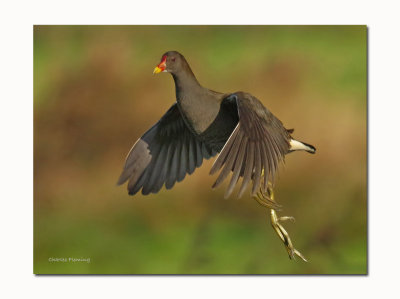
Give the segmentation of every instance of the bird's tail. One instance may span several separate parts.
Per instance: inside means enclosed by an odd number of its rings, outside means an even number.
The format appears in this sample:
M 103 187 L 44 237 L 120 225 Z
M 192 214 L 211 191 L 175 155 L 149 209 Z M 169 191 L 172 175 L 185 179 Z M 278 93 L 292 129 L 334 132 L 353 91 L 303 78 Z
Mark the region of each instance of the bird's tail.
M 289 150 L 290 152 L 295 151 L 306 151 L 313 154 L 316 152 L 316 148 L 313 146 L 309 144 L 300 141 L 294 140 L 296 139 L 291 139 L 290 142 L 290 148 Z

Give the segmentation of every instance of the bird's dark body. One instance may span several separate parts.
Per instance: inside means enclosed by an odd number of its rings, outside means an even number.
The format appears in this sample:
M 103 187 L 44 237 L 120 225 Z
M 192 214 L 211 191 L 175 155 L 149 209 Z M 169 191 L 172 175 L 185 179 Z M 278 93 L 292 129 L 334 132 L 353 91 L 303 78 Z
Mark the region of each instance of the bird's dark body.
M 226 193 L 226 197 L 231 193 L 239 178 L 244 177 L 239 193 L 239 198 L 251 180 L 253 182 L 252 195 L 260 188 L 262 172 L 264 175 L 263 185 L 266 189 L 268 181 L 273 179 L 279 163 L 290 150 L 290 131 L 286 130 L 280 121 L 256 98 L 248 93 L 238 92 L 231 94 L 225 94 L 206 89 L 199 84 L 184 57 L 176 52 L 167 52 L 163 57 L 163 63 L 171 65 L 167 70 L 172 74 L 175 84 L 177 102 L 172 105 L 162 118 L 139 139 L 132 148 L 127 157 L 123 171 L 118 181 L 119 185 L 128 180 L 128 190 L 131 195 L 135 194 L 142 189 L 142 194 L 157 193 L 164 184 L 167 189 L 172 188 L 176 182 L 183 180 L 186 175 L 193 173 L 195 169 L 201 166 L 203 159 L 207 159 L 220 153 L 211 170 L 211 174 L 221 171 L 213 187 L 218 186 L 232 172 L 232 178 Z M 310 146 L 310 153 L 316 150 Z
M 216 152 L 220 152 L 231 134 L 234 130 L 239 120 L 236 103 L 231 100 L 225 99 L 221 102 L 218 113 L 213 121 L 206 130 L 197 136 L 201 140 Z

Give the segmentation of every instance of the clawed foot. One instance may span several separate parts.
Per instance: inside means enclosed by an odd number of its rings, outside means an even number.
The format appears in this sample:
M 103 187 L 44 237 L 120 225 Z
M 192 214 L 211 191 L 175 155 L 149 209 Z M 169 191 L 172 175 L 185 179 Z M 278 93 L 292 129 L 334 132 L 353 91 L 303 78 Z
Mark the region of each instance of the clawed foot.
M 295 218 L 291 216 L 280 216 L 282 217 L 278 217 L 278 221 L 285 221 L 289 220 L 294 223 L 295 223 Z
M 274 229 L 284 244 L 288 253 L 290 259 L 295 259 L 296 256 L 300 257 L 303 261 L 307 262 L 307 260 L 298 250 L 294 248 L 291 239 L 289 235 L 280 222 L 289 220 L 295 223 L 295 218 L 290 216 L 284 216 L 278 217 L 276 211 L 281 209 L 281 206 L 275 202 L 272 187 L 269 186 L 266 192 L 261 191 L 254 197 L 257 202 L 264 207 L 271 209 L 270 216 L 271 220 L 271 224 Z
M 294 247 L 291 240 L 290 236 L 281 224 L 280 221 L 285 221 L 289 220 L 293 222 L 295 222 L 295 221 L 294 217 L 288 216 L 286 216 L 278 217 L 275 210 L 271 208 L 271 224 L 274 229 L 284 244 L 288 253 L 290 259 L 295 259 L 296 256 L 300 257 L 303 261 L 307 262 L 307 259 L 296 249 Z

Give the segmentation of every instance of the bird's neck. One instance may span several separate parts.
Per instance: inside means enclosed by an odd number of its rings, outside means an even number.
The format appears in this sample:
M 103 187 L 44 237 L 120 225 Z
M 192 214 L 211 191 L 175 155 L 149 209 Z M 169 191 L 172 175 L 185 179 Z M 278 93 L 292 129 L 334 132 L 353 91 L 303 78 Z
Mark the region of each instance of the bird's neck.
M 189 67 L 186 69 L 172 74 L 175 83 L 176 93 L 176 98 L 178 102 L 184 101 L 185 98 L 188 98 L 189 95 L 197 92 L 202 88 L 190 68 Z
M 208 89 L 203 88 L 198 82 L 190 68 L 184 72 L 172 74 L 175 82 L 177 103 L 179 108 L 186 123 L 195 133 L 200 134 L 205 131 L 214 120 L 219 110 L 219 102 L 209 93 Z

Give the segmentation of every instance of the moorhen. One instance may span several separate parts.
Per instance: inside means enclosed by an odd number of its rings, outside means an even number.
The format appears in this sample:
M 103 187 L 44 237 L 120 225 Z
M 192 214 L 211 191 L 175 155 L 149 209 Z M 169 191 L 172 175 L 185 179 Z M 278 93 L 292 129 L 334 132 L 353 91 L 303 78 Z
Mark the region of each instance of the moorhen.
M 273 201 L 272 185 L 279 162 L 283 161 L 285 155 L 293 151 L 306 151 L 313 154 L 317 150 L 311 145 L 293 139 L 291 135 L 293 131 L 285 129 L 281 121 L 272 114 L 256 97 L 244 92 L 222 93 L 207 89 L 200 85 L 183 55 L 175 51 L 170 51 L 162 55 L 161 61 L 152 73 L 169 72 L 175 81 L 176 101 L 154 126 L 148 130 L 134 145 L 127 156 L 124 167 L 117 184 L 122 184 L 128 181 L 128 193 L 134 196 L 140 189 L 142 194 L 157 193 L 165 183 L 166 189 L 171 189 L 175 183 L 183 180 L 187 174 L 191 174 L 202 164 L 203 160 L 219 154 L 211 169 L 211 174 L 221 170 L 213 187 L 220 185 L 232 171 L 231 179 L 225 194 L 225 198 L 231 194 L 240 177 L 243 178 L 238 197 L 242 195 L 251 180 L 252 182 L 251 194 L 264 206 L 271 208 L 271 218 L 273 226 L 285 244 L 291 258 L 296 254 L 305 259 L 291 244 L 289 237 L 278 221 L 292 218 L 288 217 L 277 218 L 274 210 L 278 207 Z

